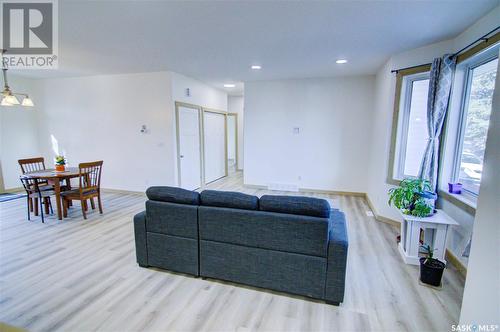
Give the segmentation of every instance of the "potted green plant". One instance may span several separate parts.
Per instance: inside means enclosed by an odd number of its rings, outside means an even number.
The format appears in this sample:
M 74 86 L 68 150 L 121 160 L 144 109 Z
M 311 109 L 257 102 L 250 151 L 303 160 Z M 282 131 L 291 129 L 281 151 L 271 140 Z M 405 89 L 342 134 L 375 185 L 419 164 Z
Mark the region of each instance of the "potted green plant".
M 57 172 L 64 172 L 65 170 L 66 160 L 64 156 L 60 155 L 59 155 L 55 157 L 55 168 Z
M 407 178 L 400 181 L 400 186 L 389 190 L 389 199 L 388 204 L 393 205 L 401 211 L 402 213 L 419 217 L 426 217 L 432 215 L 434 212 L 434 205 L 437 195 L 430 191 L 431 187 L 429 181 L 416 178 Z
M 443 273 L 445 268 L 445 264 L 437 259 L 433 258 L 434 249 L 432 249 L 428 244 L 420 246 L 426 253 L 426 257 L 422 257 L 419 259 L 420 265 L 420 281 L 426 284 L 437 287 L 441 286 L 441 281 Z

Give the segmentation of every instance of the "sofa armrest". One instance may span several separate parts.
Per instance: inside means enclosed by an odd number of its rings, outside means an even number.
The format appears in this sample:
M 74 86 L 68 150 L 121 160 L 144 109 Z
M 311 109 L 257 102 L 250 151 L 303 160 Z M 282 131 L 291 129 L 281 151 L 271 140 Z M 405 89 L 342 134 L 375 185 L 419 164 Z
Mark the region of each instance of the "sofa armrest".
M 134 231 L 135 235 L 136 255 L 138 264 L 143 267 L 147 267 L 148 265 L 147 243 L 146 230 L 146 212 L 142 211 L 134 216 Z
M 327 271 L 325 293 L 325 300 L 330 303 L 337 304 L 343 302 L 345 286 L 345 280 L 347 264 L 348 246 L 348 238 L 345 217 L 344 213 L 337 210 L 332 210 L 332 214 L 330 218 L 331 228 L 329 233 L 328 256 Z

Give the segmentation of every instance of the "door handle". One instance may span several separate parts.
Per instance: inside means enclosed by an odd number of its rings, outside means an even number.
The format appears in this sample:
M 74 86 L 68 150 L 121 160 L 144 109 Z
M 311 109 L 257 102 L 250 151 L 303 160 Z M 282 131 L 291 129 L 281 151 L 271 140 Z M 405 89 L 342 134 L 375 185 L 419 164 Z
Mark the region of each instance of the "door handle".
M 180 158 L 184 158 L 184 155 L 180 155 Z

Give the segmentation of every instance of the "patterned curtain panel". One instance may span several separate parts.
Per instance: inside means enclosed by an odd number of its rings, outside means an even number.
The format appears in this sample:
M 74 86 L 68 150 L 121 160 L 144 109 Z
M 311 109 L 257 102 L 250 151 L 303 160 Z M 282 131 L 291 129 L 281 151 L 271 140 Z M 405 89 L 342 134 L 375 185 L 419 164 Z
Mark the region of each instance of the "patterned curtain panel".
M 429 137 L 420 167 L 419 173 L 419 177 L 430 181 L 432 190 L 435 191 L 437 183 L 437 176 L 439 157 L 439 140 L 449 102 L 452 83 L 454 75 L 456 63 L 456 56 L 446 54 L 443 58 L 434 58 L 431 68 L 427 108 L 427 126 Z

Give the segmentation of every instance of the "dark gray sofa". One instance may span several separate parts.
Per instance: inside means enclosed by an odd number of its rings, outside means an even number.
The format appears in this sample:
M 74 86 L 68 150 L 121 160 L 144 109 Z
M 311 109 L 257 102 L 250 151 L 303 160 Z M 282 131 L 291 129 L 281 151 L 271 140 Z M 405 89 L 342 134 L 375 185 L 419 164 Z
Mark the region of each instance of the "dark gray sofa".
M 151 187 L 147 191 L 146 211 L 136 215 L 134 219 L 137 261 L 143 267 L 153 266 L 198 276 L 224 280 L 321 299 L 336 305 L 343 301 L 347 258 L 348 243 L 344 213 L 330 207 L 327 201 L 315 198 L 265 195 L 260 198 L 240 193 L 205 190 L 201 194 L 177 188 L 165 187 Z

